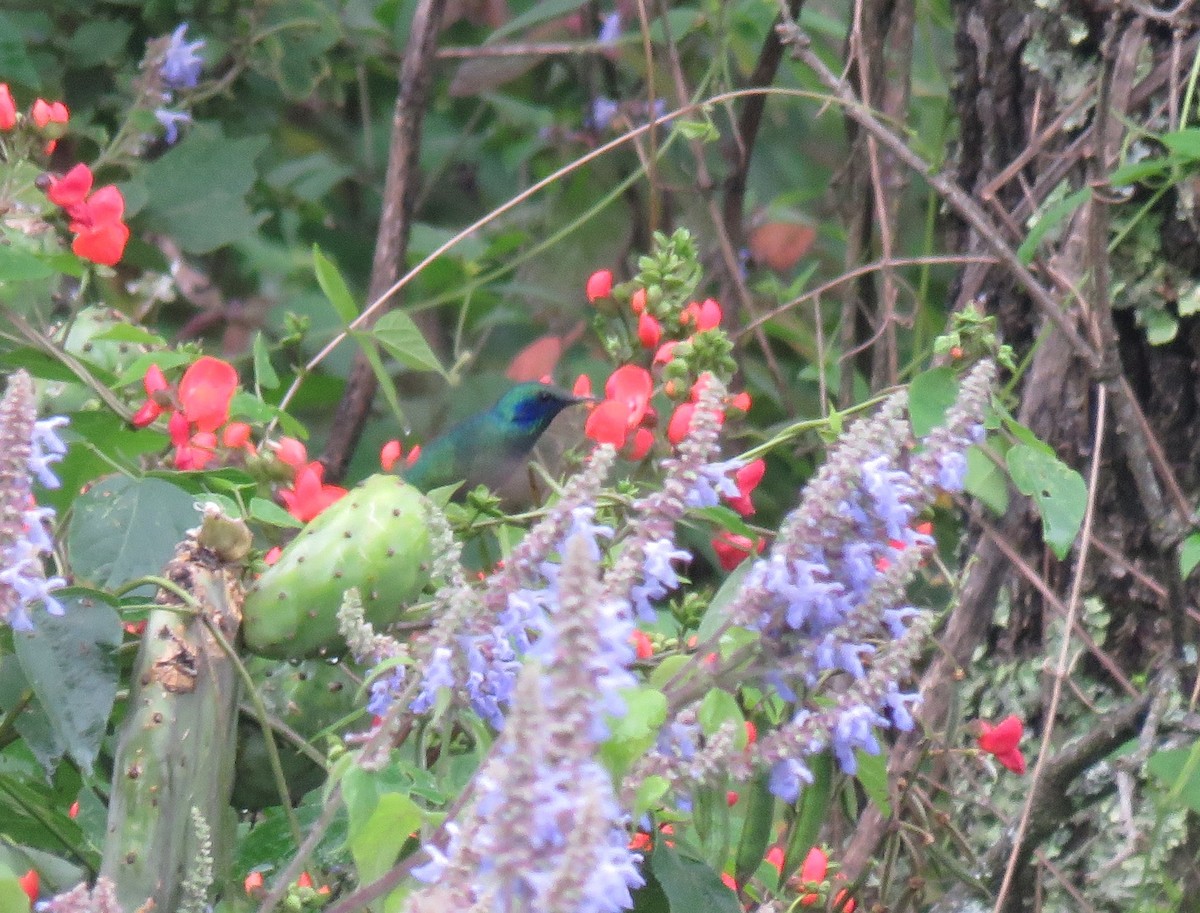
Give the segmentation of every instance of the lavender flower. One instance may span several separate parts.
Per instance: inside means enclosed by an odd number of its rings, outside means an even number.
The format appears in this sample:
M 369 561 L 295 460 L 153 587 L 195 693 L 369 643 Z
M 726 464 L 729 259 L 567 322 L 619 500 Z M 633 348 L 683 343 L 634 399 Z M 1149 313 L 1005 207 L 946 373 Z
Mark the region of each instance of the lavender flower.
M 184 124 L 192 123 L 192 118 L 189 113 L 180 111 L 172 111 L 165 108 L 159 108 L 154 112 L 156 118 L 165 129 L 165 142 L 170 145 L 175 143 L 179 136 L 179 125 Z
M 420 879 L 434 883 L 409 897 L 408 912 L 484 907 L 505 913 L 532 909 L 584 913 L 614 913 L 632 906 L 631 890 L 644 882 L 637 868 L 642 858 L 627 848 L 628 836 L 608 772 L 593 758 L 604 733 L 604 714 L 622 704 L 619 691 L 634 681 L 626 668 L 633 657 L 627 641 L 631 625 L 628 608 L 604 599 L 586 530 L 570 537 L 558 577 L 560 603 L 519 678 L 510 713 L 493 754 L 476 777 L 473 800 L 465 816 L 454 824 L 445 847 L 426 847 L 430 862 L 418 870 Z
M 615 11 L 603 17 L 597 36 L 597 41 L 601 44 L 613 44 L 620 38 L 621 24 L 621 16 L 619 11 Z
M 197 53 L 206 45 L 203 39 L 188 43 L 185 39 L 188 23 L 181 23 L 173 32 L 164 52 L 160 66 L 160 74 L 164 83 L 172 89 L 192 88 L 196 86 L 204 61 Z
M 32 480 L 35 476 L 43 487 L 57 488 L 60 483 L 49 467 L 63 457 L 67 448 L 55 431 L 68 421 L 62 417 L 36 421 L 32 380 L 26 372 L 20 371 L 12 375 L 0 408 L 0 620 L 16 630 L 30 630 L 34 626 L 28 610 L 40 601 L 52 615 L 62 615 L 65 608 L 50 594 L 67 583 L 62 577 L 46 577 L 43 558 L 53 552 L 53 543 L 45 527 L 55 514 L 51 508 L 37 506 L 33 499 Z
M 619 102 L 604 96 L 599 96 L 593 102 L 589 113 L 585 118 L 585 126 L 596 131 L 602 131 L 611 127 L 619 112 Z

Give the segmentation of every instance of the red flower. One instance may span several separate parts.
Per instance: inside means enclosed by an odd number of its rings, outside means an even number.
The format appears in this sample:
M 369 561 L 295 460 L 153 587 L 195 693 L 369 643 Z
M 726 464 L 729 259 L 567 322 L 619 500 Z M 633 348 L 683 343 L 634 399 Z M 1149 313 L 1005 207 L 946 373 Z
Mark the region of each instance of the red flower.
M 649 834 L 642 831 L 637 831 L 633 836 L 628 845 L 628 849 L 636 851 L 649 851 L 652 847 L 652 841 Z
M 645 311 L 647 294 L 645 288 L 639 288 L 633 292 L 630 301 L 630 309 L 636 315 L 640 315 Z
M 17 117 L 16 107 L 8 85 L 5 83 L 0 83 L 0 130 L 10 130 L 15 126 Z
M 650 374 L 646 369 L 632 365 L 624 365 L 612 373 L 605 385 L 606 399 L 624 402 L 628 408 L 630 429 L 639 424 L 646 413 L 653 390 L 653 381 Z
M 261 871 L 252 871 L 246 877 L 244 881 L 244 892 L 249 896 L 256 896 L 264 889 L 264 877 Z
M 752 402 L 749 392 L 743 391 L 731 397 L 729 405 L 733 408 L 744 413 L 749 411 Z
M 34 869 L 29 869 L 26 873 L 18 878 L 18 883 L 28 898 L 31 905 L 35 904 L 38 899 L 40 887 L 40 881 L 38 872 Z
M 238 384 L 237 370 L 228 363 L 210 356 L 202 356 L 188 368 L 180 382 L 178 396 L 184 413 L 189 423 L 196 426 L 201 432 L 213 432 L 228 420 L 231 401 Z
M 268 566 L 273 566 L 278 560 L 282 553 L 282 548 L 279 546 L 274 546 L 266 552 L 263 557 L 264 564 Z
M 748 516 L 756 512 L 750 497 L 753 491 L 761 481 L 765 472 L 765 461 L 759 458 L 738 469 L 733 477 L 739 491 L 738 497 L 728 500 L 729 505 L 743 516 Z
M 649 637 L 641 630 L 635 629 L 631 635 L 631 639 L 634 645 L 636 658 L 640 660 L 652 657 L 654 653 L 654 647 Z
M 678 344 L 678 340 L 670 340 L 659 347 L 655 354 L 653 361 L 654 364 L 665 364 L 670 362 L 673 358 L 673 350 Z
M 68 809 L 68 817 L 71 819 L 76 819 L 79 813 L 80 807 L 78 800 L 75 800 Z
M 1000 764 L 1017 774 L 1023 774 L 1026 770 L 1025 760 L 1018 746 L 1023 734 L 1023 723 L 1017 716 L 1011 715 L 994 726 L 984 721 L 979 722 L 980 733 L 977 740 L 980 749 L 995 756 Z
M 580 397 L 592 397 L 592 385 L 590 377 L 586 374 L 581 373 L 576 379 L 572 389 L 574 395 Z
M 323 479 L 324 466 L 317 460 L 304 466 L 297 471 L 293 487 L 289 489 L 282 489 L 279 494 L 289 513 L 302 522 L 307 523 L 346 494 L 346 489 L 337 486 L 324 484 Z
M 60 101 L 49 103 L 38 97 L 33 104 L 31 114 L 32 118 L 39 129 L 44 129 L 49 123 L 66 124 L 69 119 L 69 112 L 65 104 Z
M 756 724 L 748 720 L 745 723 L 745 730 L 747 738 L 747 746 L 754 744 L 757 740 L 757 729 Z
M 393 439 L 386 442 L 381 449 L 380 456 L 380 461 L 381 467 L 385 472 L 389 472 L 396 463 L 402 457 L 402 448 L 401 443 L 397 440 Z
M 254 453 L 254 446 L 250 440 L 251 428 L 249 424 L 242 422 L 231 422 L 223 429 L 221 442 L 224 447 L 231 450 L 245 449 L 249 452 Z
M 686 402 L 676 407 L 669 421 L 667 429 L 667 438 L 669 442 L 677 446 L 687 436 L 696 407 L 694 403 Z
M 643 348 L 650 349 L 658 345 L 663 333 L 661 325 L 657 319 L 644 311 L 639 317 L 638 326 L 638 337 Z
M 765 546 L 765 541 L 759 538 L 756 542 L 745 536 L 735 534 L 727 530 L 723 530 L 711 540 L 711 545 L 722 568 L 727 571 L 732 571 L 755 551 L 762 553 Z
M 773 846 L 768 851 L 763 860 L 773 866 L 778 872 L 782 873 L 785 860 L 785 854 L 783 848 L 779 846 Z
M 170 402 L 169 385 L 160 367 L 152 363 L 148 368 L 143 378 L 143 385 L 148 398 L 131 419 L 131 423 L 138 428 L 145 427 L 158 418 Z
M 736 894 L 739 891 L 738 886 L 733 876 L 728 873 L 723 872 L 721 875 L 722 882 L 732 891 Z
M 697 331 L 703 331 L 715 328 L 720 325 L 723 315 L 720 305 L 714 299 L 707 299 L 701 303 L 692 302 L 684 310 L 680 316 L 680 324 L 686 326 L 693 325 Z
M 598 300 L 610 297 L 613 284 L 613 273 L 609 270 L 605 269 L 594 272 L 588 279 L 586 285 L 586 294 L 589 302 L 594 303 Z
M 50 176 L 46 195 L 52 202 L 66 210 L 73 215 L 73 209 L 82 205 L 91 189 L 94 178 L 90 168 L 85 164 L 81 163 L 76 165 L 62 177 Z
M 624 404 L 615 400 L 605 400 L 592 410 L 585 423 L 585 436 L 597 443 L 610 444 L 618 448 L 624 446 L 628 436 L 628 410 Z
M 727 807 L 732 807 L 737 804 L 740 798 L 739 792 L 730 789 L 726 794 Z
M 72 242 L 72 250 L 77 256 L 102 265 L 113 266 L 120 261 L 130 234 L 128 227 L 121 221 L 100 224 L 82 231 Z
M 299 888 L 313 888 L 313 882 L 310 875 L 306 870 L 298 878 L 296 883 Z
M 635 462 L 644 459 L 652 447 L 654 442 L 654 435 L 650 430 L 644 427 L 638 427 L 634 432 L 633 440 L 626 455 L 628 459 Z

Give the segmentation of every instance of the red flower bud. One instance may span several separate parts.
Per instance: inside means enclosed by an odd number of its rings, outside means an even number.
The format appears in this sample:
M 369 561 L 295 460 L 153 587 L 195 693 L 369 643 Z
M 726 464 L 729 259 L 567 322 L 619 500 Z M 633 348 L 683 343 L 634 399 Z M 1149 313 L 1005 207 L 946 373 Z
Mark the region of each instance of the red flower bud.
M 40 891 L 40 880 L 38 872 L 34 869 L 29 869 L 26 873 L 18 878 L 18 883 L 28 898 L 31 906 L 37 902 Z
M 381 447 L 380 460 L 381 468 L 386 472 L 390 472 L 393 467 L 402 455 L 402 448 L 401 443 L 397 440 L 390 440 Z
M 17 118 L 17 113 L 16 106 L 10 91 L 9 86 L 5 83 L 0 83 L 0 130 L 10 130 L 15 126 Z
M 658 345 L 663 333 L 661 325 L 654 317 L 644 312 L 639 316 L 638 329 L 638 337 L 642 346 L 648 350 Z
M 613 275 L 610 270 L 604 269 L 594 272 L 588 279 L 586 285 L 586 294 L 589 302 L 594 303 L 599 300 L 610 297 L 613 284 Z
M 630 304 L 631 311 L 636 315 L 641 315 L 645 309 L 647 301 L 647 296 L 645 288 L 640 288 L 635 290 L 631 297 Z

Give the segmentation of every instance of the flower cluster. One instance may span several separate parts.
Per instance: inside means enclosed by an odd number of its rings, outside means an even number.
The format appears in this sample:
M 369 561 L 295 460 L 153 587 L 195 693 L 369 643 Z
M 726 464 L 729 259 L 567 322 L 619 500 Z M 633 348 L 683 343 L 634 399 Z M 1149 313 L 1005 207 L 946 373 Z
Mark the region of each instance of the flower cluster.
M 644 883 L 638 868 L 642 856 L 628 848 L 628 837 L 608 772 L 594 759 L 607 714 L 624 712 L 620 691 L 631 683 L 628 611 L 606 598 L 593 554 L 596 544 L 587 530 L 572 534 L 564 547 L 559 605 L 516 685 L 512 710 L 496 748 L 475 781 L 475 795 L 467 813 L 447 827 L 447 846 L 426 845 L 430 861 L 413 873 L 431 886 L 412 895 L 406 909 L 412 912 L 487 907 L 494 910 L 567 909 L 590 913 L 612 913 L 633 906 L 631 890 Z
M 130 232 L 123 220 L 125 201 L 119 189 L 111 184 L 92 191 L 94 176 L 87 164 L 79 163 L 63 176 L 47 175 L 40 183 L 51 202 L 62 208 L 70 219 L 69 227 L 76 235 L 71 248 L 78 256 L 103 265 L 112 266 L 121 260 Z
M 856 772 L 858 750 L 877 755 L 881 749 L 876 729 L 910 729 L 916 696 L 899 689 L 924 645 L 928 627 L 927 616 L 906 603 L 905 588 L 933 541 L 917 518 L 941 492 L 961 490 L 966 449 L 978 439 L 995 372 L 991 362 L 983 362 L 963 380 L 957 402 L 942 425 L 920 442 L 912 441 L 903 394 L 895 395 L 875 416 L 852 427 L 810 483 L 800 506 L 788 516 L 769 554 L 753 562 L 738 593 L 726 608 L 728 623 L 760 632 L 761 681 L 786 701 L 801 704 L 791 720 L 736 757 L 715 759 L 711 746 L 687 759 L 674 752 L 644 758 L 637 777 L 657 773 L 670 779 L 701 778 L 716 768 L 748 776 L 757 763 L 771 768 L 771 791 L 786 801 L 794 801 L 803 784 L 812 780 L 803 758 L 829 746 L 846 774 Z M 811 706 L 798 692 L 812 692 L 831 672 L 847 677 L 834 705 Z
M 1016 715 L 1010 715 L 999 723 L 993 725 L 985 721 L 977 721 L 979 733 L 976 741 L 980 749 L 994 756 L 999 763 L 1011 771 L 1020 775 L 1026 772 L 1026 762 L 1019 745 L 1024 729 L 1022 721 Z
M 159 40 L 148 56 L 151 68 L 157 72 L 161 85 L 159 92 L 161 102 L 154 112 L 156 118 L 165 130 L 165 139 L 168 144 L 174 144 L 178 138 L 180 125 L 190 123 L 192 117 L 186 111 L 172 110 L 168 107 L 175 101 L 175 91 L 193 88 L 197 85 L 204 61 L 198 52 L 204 48 L 206 42 L 202 39 L 191 42 L 186 41 L 187 23 L 181 23 L 170 36 Z
M 32 123 L 36 129 L 37 141 L 46 140 L 43 150 L 45 155 L 50 155 L 56 147 L 58 139 L 65 135 L 70 115 L 69 109 L 62 101 L 48 102 L 40 97 L 36 99 L 27 115 L 22 114 L 18 109 L 8 84 L 0 82 L 0 132 L 12 131 L 25 123 Z
M 345 495 L 347 490 L 339 486 L 324 483 L 324 464 L 317 460 L 309 460 L 304 444 L 296 439 L 284 437 L 275 447 L 275 455 L 278 461 L 290 469 L 292 477 L 290 487 L 280 489 L 278 494 L 288 512 L 301 522 L 307 523 Z
M 0 403 L 0 621 L 17 630 L 30 630 L 34 626 L 28 610 L 40 601 L 51 614 L 63 615 L 63 607 L 51 594 L 53 590 L 66 584 L 62 578 L 45 576 L 43 557 L 53 553 L 53 544 L 46 527 L 55 515 L 51 508 L 37 506 L 32 489 L 33 478 L 45 488 L 57 488 L 59 483 L 49 466 L 63 457 L 67 448 L 57 435 L 57 429 L 68 421 L 61 417 L 37 421 L 32 380 L 23 370 L 11 375 L 4 399 Z

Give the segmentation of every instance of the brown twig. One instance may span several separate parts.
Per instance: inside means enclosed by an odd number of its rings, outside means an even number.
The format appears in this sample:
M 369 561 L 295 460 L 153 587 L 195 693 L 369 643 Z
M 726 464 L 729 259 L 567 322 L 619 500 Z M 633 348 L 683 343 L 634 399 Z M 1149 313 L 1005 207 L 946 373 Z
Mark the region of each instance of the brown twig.
M 420 0 L 413 15 L 409 41 L 401 63 L 381 213 L 372 268 L 368 299 L 375 301 L 396 282 L 405 259 L 417 189 L 421 131 L 431 78 L 435 48 L 446 0 Z M 333 417 L 329 440 L 321 457 L 330 480 L 342 479 L 367 420 L 378 382 L 367 358 L 359 351 L 355 356 L 346 388 Z M 399 297 L 388 302 L 389 310 L 400 305 Z M 365 323 L 368 328 L 374 321 L 373 317 Z

